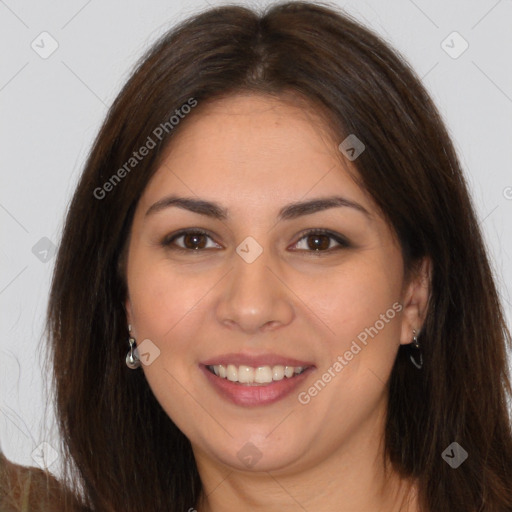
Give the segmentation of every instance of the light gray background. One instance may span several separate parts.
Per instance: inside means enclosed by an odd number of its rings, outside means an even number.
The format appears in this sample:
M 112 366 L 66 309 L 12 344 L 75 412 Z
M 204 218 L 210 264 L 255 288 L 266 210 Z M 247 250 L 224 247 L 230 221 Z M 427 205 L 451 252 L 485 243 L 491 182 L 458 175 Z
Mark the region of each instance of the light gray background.
M 213 0 L 128 2 L 89 0 L 30 1 L 0 0 L 0 42 L 3 49 L 0 73 L 1 137 L 0 165 L 1 173 L 0 204 L 1 247 L 0 252 L 0 445 L 9 459 L 22 464 L 35 466 L 42 441 L 57 447 L 52 410 L 45 420 L 41 356 L 44 348 L 42 329 L 54 259 L 49 252 L 44 263 L 31 250 L 44 236 L 58 245 L 64 215 L 91 143 L 109 107 L 139 56 L 169 27 L 199 10 L 221 3 Z M 461 158 L 489 248 L 509 325 L 511 325 L 512 241 L 512 175 L 510 171 L 512 122 L 512 0 L 397 0 L 339 1 L 335 3 L 375 30 L 403 54 L 421 77 L 444 117 Z M 455 30 L 468 42 L 469 48 L 456 59 L 447 54 L 441 43 Z M 45 60 L 31 48 L 32 41 L 48 50 L 51 41 L 38 36 L 46 30 L 58 43 L 58 49 Z M 443 44 L 458 53 L 463 42 L 452 37 Z M 57 475 L 60 471 L 59 457 L 48 468 Z M 266 5 L 266 2 L 239 2 L 248 5 Z

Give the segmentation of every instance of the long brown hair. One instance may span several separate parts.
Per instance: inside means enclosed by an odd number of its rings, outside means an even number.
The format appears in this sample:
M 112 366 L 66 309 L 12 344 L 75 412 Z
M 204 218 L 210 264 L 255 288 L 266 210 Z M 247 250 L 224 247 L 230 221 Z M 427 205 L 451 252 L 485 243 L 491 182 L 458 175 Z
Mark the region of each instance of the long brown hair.
M 400 474 L 418 479 L 420 504 L 423 511 L 512 511 L 512 434 L 507 402 L 512 393 L 505 354 L 511 343 L 480 230 L 457 156 L 438 112 L 414 72 L 384 42 L 353 19 L 329 6 L 296 1 L 270 6 L 262 15 L 242 6 L 215 7 L 191 17 L 166 34 L 146 54 L 114 102 L 94 144 L 69 209 L 58 254 L 51 291 L 48 319 L 56 407 L 66 462 L 66 483 L 91 511 L 186 511 L 197 504 L 201 485 L 190 443 L 158 404 L 142 372 L 131 371 L 124 365 L 128 335 L 124 304 L 126 285 L 121 256 L 125 247 L 136 203 L 157 167 L 160 154 L 187 119 L 172 127 L 168 123 L 172 115 L 193 97 L 198 107 L 188 115 L 200 115 L 201 105 L 220 96 L 246 91 L 279 96 L 292 92 L 320 108 L 335 138 L 342 142 L 348 134 L 355 134 L 367 147 L 355 162 L 361 185 L 369 192 L 399 237 L 407 271 L 426 255 L 432 260 L 432 281 L 428 314 L 420 336 L 424 365 L 419 373 L 408 361 L 408 347 L 400 347 L 389 385 L 389 404 L 385 435 L 386 454 Z M 455 441 L 469 454 L 467 460 L 455 470 L 442 459 L 442 452 Z M 134 166 L 125 165 L 151 134 L 156 146 Z M 167 122 L 167 127 L 157 138 L 153 130 Z

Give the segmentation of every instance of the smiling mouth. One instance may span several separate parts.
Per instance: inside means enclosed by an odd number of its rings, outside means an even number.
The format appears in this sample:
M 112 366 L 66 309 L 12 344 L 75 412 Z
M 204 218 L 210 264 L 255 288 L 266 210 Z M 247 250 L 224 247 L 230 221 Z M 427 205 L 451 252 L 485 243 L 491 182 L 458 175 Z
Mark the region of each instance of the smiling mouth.
M 300 375 L 310 367 L 303 366 L 288 366 L 282 365 L 266 366 L 250 367 L 252 366 L 227 364 L 228 365 L 211 365 L 205 366 L 209 371 L 218 377 L 238 384 L 254 386 L 262 385 L 266 385 L 286 379 L 290 379 Z

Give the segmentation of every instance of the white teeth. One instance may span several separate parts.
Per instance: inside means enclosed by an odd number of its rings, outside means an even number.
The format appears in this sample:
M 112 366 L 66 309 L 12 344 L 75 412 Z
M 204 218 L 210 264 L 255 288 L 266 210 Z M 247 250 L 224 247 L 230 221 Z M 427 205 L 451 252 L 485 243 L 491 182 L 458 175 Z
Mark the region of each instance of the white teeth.
M 229 366 L 228 364 L 226 371 L 227 375 L 227 379 L 233 382 L 237 382 L 238 380 L 238 370 L 235 366 L 230 364 Z
M 284 373 L 285 377 L 290 378 L 294 375 L 294 367 L 286 366 L 284 370 Z
M 226 365 L 218 365 L 208 366 L 213 373 L 221 378 L 226 378 L 230 381 L 235 382 L 239 382 L 243 384 L 267 384 L 273 381 L 279 381 L 285 378 L 290 378 L 303 372 L 306 367 L 298 367 L 278 365 L 272 367 L 268 366 L 252 367 L 245 365 L 236 366 L 232 364 Z
M 272 369 L 268 366 L 264 366 L 262 367 L 258 367 L 255 372 L 254 381 L 257 383 L 268 383 L 272 382 Z
M 278 380 L 282 380 L 284 377 L 284 366 L 278 365 L 273 367 L 273 380 L 278 381 Z
M 254 382 L 254 375 L 255 371 L 252 367 L 241 365 L 238 370 L 238 381 L 241 383 L 249 383 Z

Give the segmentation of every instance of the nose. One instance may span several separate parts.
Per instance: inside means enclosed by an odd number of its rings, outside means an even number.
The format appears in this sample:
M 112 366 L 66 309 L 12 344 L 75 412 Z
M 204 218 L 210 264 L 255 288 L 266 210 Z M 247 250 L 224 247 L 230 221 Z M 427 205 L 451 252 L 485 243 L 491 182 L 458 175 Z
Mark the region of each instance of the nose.
M 249 263 L 235 253 L 233 257 L 233 267 L 226 277 L 222 286 L 216 312 L 217 318 L 220 323 L 232 329 L 237 329 L 249 334 L 254 334 L 278 328 L 289 324 L 294 319 L 294 310 L 292 300 L 293 294 L 286 285 L 285 281 L 277 269 L 278 265 L 272 263 L 270 255 L 265 251 L 254 261 Z

